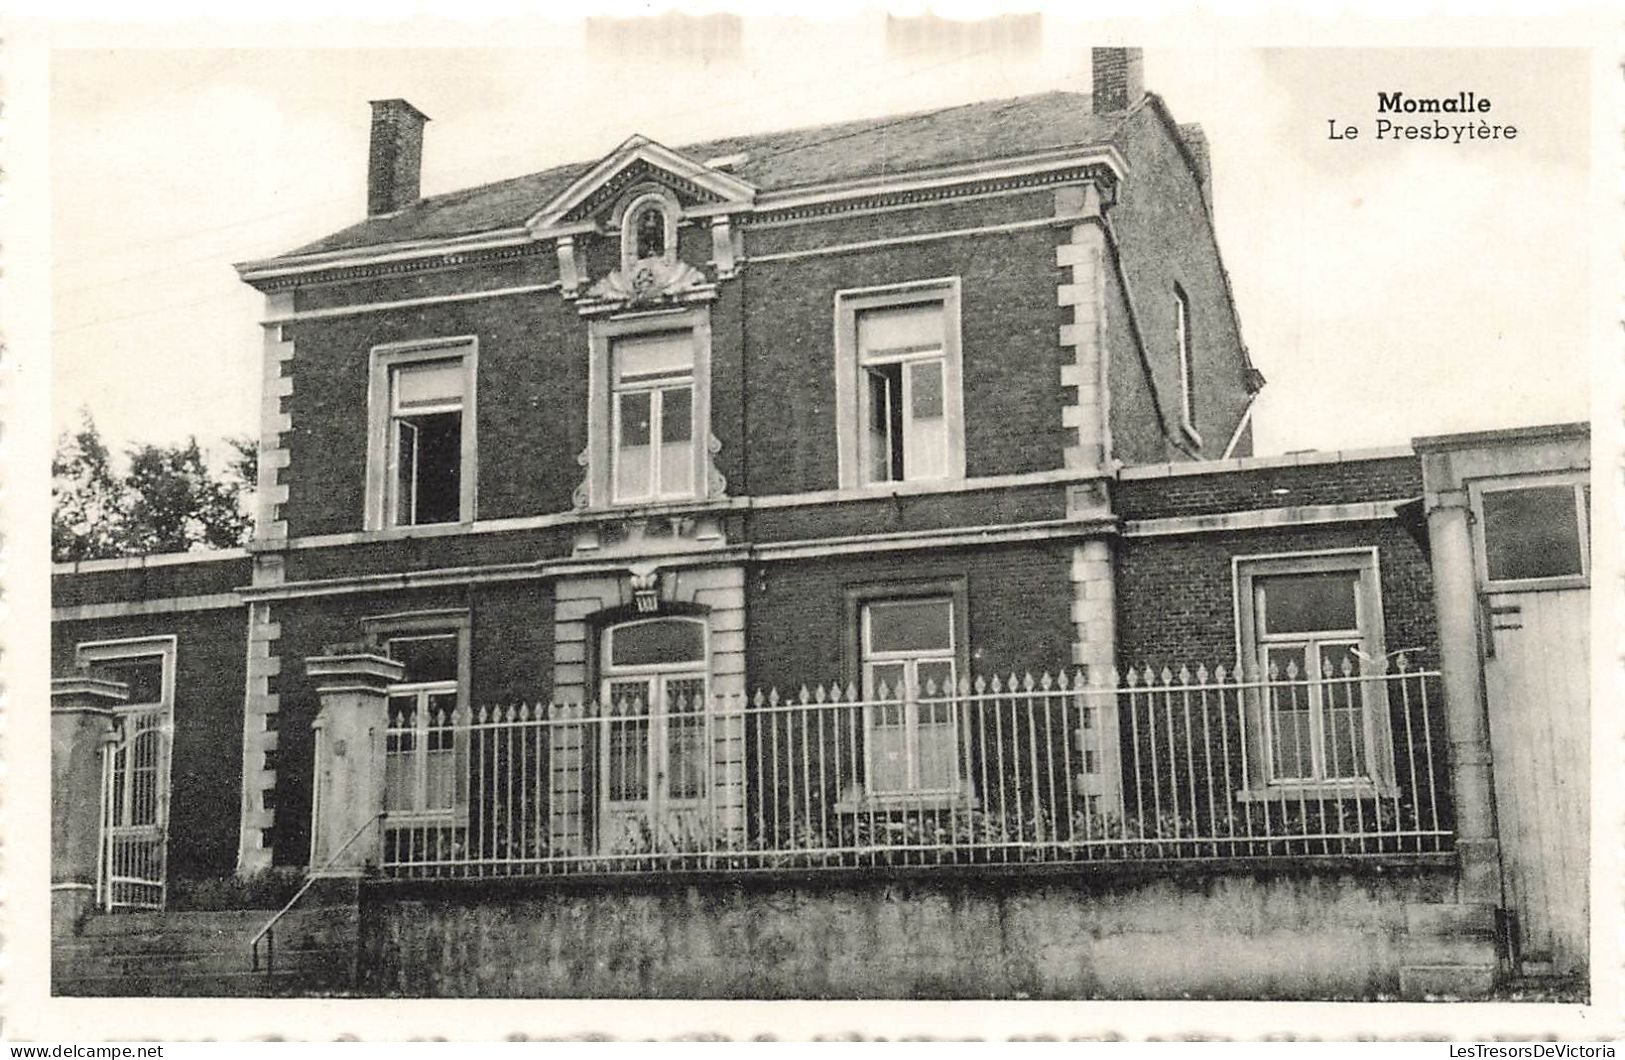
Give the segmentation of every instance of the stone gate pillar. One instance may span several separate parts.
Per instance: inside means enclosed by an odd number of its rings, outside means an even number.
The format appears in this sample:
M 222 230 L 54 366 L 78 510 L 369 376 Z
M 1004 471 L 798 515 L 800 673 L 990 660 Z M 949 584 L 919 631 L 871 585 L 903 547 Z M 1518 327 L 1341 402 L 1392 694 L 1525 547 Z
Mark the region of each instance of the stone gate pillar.
M 311 875 L 321 877 L 351 878 L 360 876 L 379 857 L 382 823 L 379 816 L 384 808 L 385 734 L 387 727 L 387 689 L 404 676 L 404 665 L 365 648 L 329 648 L 330 654 L 306 658 L 306 673 L 315 680 L 321 705 L 313 725 L 315 733 L 315 784 L 312 807 Z
M 51 725 L 52 806 L 51 827 L 52 899 L 52 935 L 70 935 L 95 904 L 100 850 L 104 756 L 115 737 L 113 708 L 129 699 L 126 683 L 84 670 L 52 680 Z

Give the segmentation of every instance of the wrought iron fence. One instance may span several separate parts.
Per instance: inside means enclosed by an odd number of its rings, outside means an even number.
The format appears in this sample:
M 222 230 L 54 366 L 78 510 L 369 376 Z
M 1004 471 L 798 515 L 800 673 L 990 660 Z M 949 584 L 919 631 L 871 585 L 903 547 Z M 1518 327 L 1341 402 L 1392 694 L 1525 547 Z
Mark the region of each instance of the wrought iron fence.
M 660 871 L 712 871 L 1405 854 L 1447 850 L 1452 838 L 1438 673 L 1410 668 L 1402 656 L 1389 668 L 1333 673 L 1280 672 L 1244 679 L 1227 670 L 1134 671 L 1091 683 L 1076 675 L 979 679 L 945 689 L 805 689 L 792 697 L 673 697 L 658 711 L 641 701 L 588 705 L 517 705 L 431 712 L 394 711 L 386 738 L 386 819 L 379 862 L 390 875 L 466 877 Z

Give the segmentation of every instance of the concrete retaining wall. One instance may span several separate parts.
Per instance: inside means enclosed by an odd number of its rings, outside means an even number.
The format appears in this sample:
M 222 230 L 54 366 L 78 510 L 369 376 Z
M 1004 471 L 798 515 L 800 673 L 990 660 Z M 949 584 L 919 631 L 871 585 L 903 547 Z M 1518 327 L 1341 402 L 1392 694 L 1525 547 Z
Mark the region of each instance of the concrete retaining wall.
M 416 996 L 746 998 L 1356 998 L 1443 993 L 1474 997 L 1489 989 L 1496 969 L 1493 918 L 1487 908 L 1455 904 L 1455 866 L 1436 859 L 1430 863 L 1309 865 L 1262 869 L 1196 867 L 1147 873 L 988 871 L 890 876 L 844 874 L 827 878 L 721 879 L 375 884 L 363 893 L 361 985 L 365 992 Z

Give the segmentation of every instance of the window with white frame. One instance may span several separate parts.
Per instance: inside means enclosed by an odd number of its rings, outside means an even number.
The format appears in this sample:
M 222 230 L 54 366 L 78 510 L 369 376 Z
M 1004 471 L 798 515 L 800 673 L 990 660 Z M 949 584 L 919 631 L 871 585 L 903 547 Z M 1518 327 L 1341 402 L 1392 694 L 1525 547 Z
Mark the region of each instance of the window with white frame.
M 76 660 L 126 684 L 129 697 L 114 710 L 121 736 L 119 752 L 114 755 L 111 782 L 110 825 L 115 828 L 143 829 L 162 828 L 165 819 L 169 781 L 167 743 L 163 734 L 172 725 L 176 675 L 176 637 L 167 636 L 78 644 Z
M 853 486 L 963 478 L 965 468 L 959 327 L 959 289 L 957 280 L 935 280 L 889 288 L 842 292 L 837 297 L 837 393 L 841 485 Z
M 1567 472 L 1475 483 L 1472 490 L 1480 542 L 1480 573 L 1486 585 L 1497 589 L 1583 586 L 1590 573 L 1590 488 L 1585 473 Z
M 691 331 L 620 336 L 611 343 L 612 396 L 611 455 L 613 490 L 616 503 L 688 498 L 696 494 L 695 356 Z
M 373 351 L 369 464 L 368 525 L 371 529 L 472 521 L 474 514 L 475 457 L 476 453 L 474 403 L 475 353 L 472 340 L 456 340 L 379 347 Z
M 1364 551 L 1270 557 L 1237 560 L 1237 595 L 1243 665 L 1257 686 L 1249 706 L 1248 769 L 1253 785 L 1391 786 L 1392 756 L 1389 746 L 1387 710 L 1379 674 L 1384 654 L 1376 552 Z
M 1200 446 L 1200 439 L 1197 433 L 1197 411 L 1196 376 L 1194 364 L 1189 300 L 1183 290 L 1176 285 L 1174 290 L 1175 300 L 1175 335 L 1179 366 L 1182 427 Z
M 713 463 L 714 442 L 710 432 L 710 308 L 702 305 L 593 320 L 589 326 L 589 395 L 585 476 L 575 495 L 577 508 L 668 503 L 703 499 L 720 493 L 724 484 Z
M 385 808 L 393 818 L 406 819 L 450 817 L 465 808 L 463 756 L 458 726 L 467 724 L 462 707 L 464 681 L 462 635 L 455 630 L 433 631 L 427 629 L 388 636 L 384 644 L 387 655 L 404 665 L 403 678 L 387 690 L 388 722 L 385 751 Z
M 871 796 L 957 792 L 961 785 L 958 708 L 955 699 L 958 648 L 952 597 L 920 597 L 870 601 L 863 605 L 861 621 L 862 673 L 866 712 L 868 784 Z

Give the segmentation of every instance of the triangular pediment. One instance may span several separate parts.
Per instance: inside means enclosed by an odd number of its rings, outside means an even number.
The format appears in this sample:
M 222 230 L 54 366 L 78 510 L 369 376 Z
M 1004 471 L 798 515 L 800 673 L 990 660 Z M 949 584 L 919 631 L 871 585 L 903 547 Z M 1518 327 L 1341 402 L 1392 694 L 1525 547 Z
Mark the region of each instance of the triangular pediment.
M 751 204 L 757 189 L 747 182 L 639 135 L 633 136 L 571 183 L 528 220 L 527 227 L 538 236 L 551 229 L 591 220 L 610 211 L 626 189 L 653 182 L 669 190 L 684 207 L 728 203 Z

